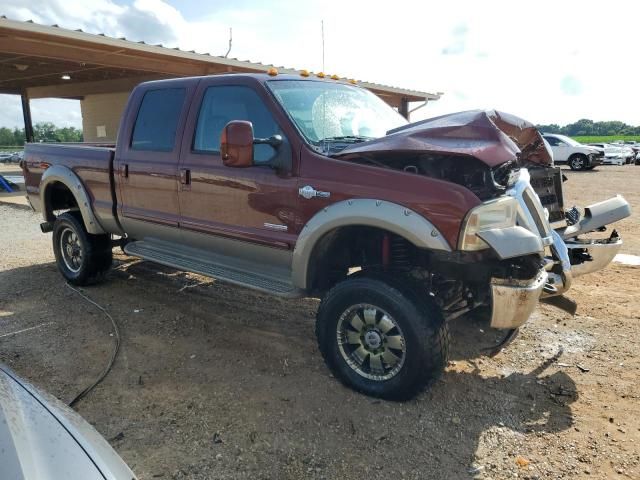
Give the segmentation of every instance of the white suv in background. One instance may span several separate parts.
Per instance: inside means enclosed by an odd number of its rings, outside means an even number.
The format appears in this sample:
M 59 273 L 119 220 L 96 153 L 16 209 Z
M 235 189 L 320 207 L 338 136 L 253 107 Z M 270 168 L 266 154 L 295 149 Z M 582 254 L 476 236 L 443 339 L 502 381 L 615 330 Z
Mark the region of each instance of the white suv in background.
M 572 170 L 590 170 L 601 164 L 605 153 L 599 151 L 595 148 L 582 144 L 564 135 L 543 133 L 544 139 L 550 144 L 556 164 L 568 163 Z

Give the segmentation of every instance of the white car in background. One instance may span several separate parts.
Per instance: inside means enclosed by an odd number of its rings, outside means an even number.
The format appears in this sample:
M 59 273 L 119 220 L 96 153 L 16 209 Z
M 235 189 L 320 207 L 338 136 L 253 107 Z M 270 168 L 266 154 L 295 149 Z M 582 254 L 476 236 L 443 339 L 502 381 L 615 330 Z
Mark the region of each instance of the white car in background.
M 605 154 L 595 148 L 580 143 L 564 135 L 543 133 L 543 136 L 550 146 L 553 153 L 555 164 L 567 163 L 572 170 L 590 170 L 601 164 Z
M 593 147 L 604 153 L 603 164 L 616 165 L 625 165 L 627 162 L 624 154 L 623 149 L 616 145 L 604 143 L 590 143 L 588 145 Z
M 624 157 L 626 163 L 631 163 L 635 160 L 636 153 L 633 148 L 629 145 L 621 141 L 615 141 L 612 145 L 621 149 L 622 154 Z

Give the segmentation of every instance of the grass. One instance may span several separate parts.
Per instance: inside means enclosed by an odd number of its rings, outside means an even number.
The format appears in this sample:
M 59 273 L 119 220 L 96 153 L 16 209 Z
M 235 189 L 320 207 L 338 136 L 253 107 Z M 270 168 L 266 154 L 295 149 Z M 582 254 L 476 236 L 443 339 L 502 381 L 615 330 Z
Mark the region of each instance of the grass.
M 640 142 L 640 135 L 613 135 L 609 136 L 577 136 L 571 137 L 575 140 L 582 143 L 611 143 L 615 141 L 623 140 L 628 141 L 635 141 Z

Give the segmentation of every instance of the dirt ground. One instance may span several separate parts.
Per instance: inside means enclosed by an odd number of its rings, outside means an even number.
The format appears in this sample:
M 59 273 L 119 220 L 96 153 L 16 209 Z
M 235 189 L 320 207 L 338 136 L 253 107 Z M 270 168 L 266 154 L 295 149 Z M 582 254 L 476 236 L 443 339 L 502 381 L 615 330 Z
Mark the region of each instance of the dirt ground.
M 374 400 L 344 388 L 329 374 L 316 347 L 313 331 L 316 300 L 282 300 L 118 255 L 118 264 L 104 284 L 82 290 L 111 313 L 122 331 L 122 350 L 109 377 L 78 405 L 76 409 L 104 435 L 141 479 L 378 479 L 469 479 L 640 478 L 640 324 L 640 268 L 613 264 L 603 272 L 579 278 L 569 296 L 579 303 L 578 314 L 573 318 L 551 307 L 541 306 L 513 344 L 496 358 L 483 357 L 480 349 L 497 340 L 497 334 L 466 318 L 454 324 L 453 358 L 443 378 L 431 390 L 404 404 Z M 38 233 L 39 216 L 24 209 L 0 205 L 0 360 L 37 385 L 68 402 L 103 369 L 112 347 L 111 325 L 101 312 L 66 287 L 54 264 L 49 235 Z M 592 172 L 566 172 L 569 179 L 565 186 L 569 204 L 587 204 L 621 192 L 635 208 L 634 216 L 615 226 L 626 241 L 622 252 L 640 256 L 640 167 L 601 167 Z

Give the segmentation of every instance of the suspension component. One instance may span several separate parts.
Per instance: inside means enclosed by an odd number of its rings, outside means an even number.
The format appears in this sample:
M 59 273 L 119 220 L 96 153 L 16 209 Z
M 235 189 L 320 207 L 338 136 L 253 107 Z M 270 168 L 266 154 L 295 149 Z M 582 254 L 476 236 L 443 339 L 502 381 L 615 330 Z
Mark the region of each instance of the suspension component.
M 396 270 L 409 270 L 411 267 L 411 246 L 408 241 L 401 237 L 396 235 L 393 235 L 390 240 L 390 263 L 392 268 Z

